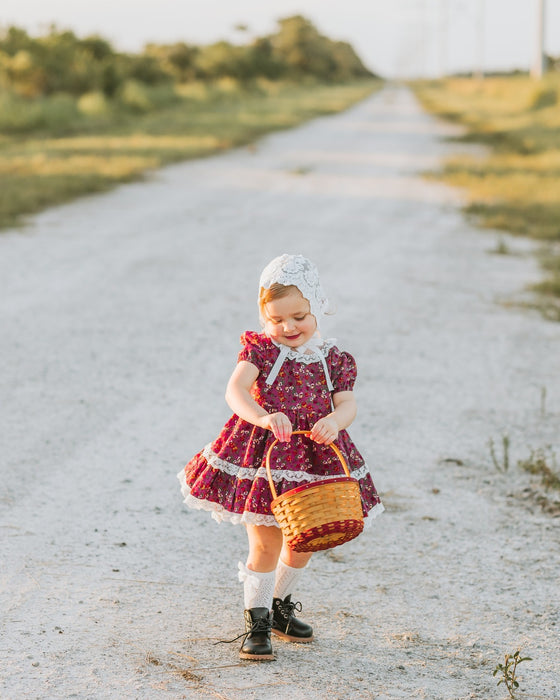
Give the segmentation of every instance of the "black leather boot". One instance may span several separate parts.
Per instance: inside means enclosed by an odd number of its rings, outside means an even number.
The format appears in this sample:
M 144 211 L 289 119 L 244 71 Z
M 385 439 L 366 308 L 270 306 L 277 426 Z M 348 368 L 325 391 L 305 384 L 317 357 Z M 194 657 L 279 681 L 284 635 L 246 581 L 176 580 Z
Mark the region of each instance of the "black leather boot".
M 272 651 L 271 636 L 272 614 L 268 608 L 261 607 L 244 610 L 246 629 L 246 636 L 239 653 L 240 658 L 259 661 L 264 660 L 273 660 L 274 658 Z
M 284 600 L 277 598 L 273 598 L 273 613 L 272 632 L 287 641 L 291 641 L 304 643 L 313 641 L 313 630 L 311 626 L 295 617 L 294 610 L 301 611 L 302 607 L 300 602 L 294 603 L 291 600 L 291 595 L 288 595 Z

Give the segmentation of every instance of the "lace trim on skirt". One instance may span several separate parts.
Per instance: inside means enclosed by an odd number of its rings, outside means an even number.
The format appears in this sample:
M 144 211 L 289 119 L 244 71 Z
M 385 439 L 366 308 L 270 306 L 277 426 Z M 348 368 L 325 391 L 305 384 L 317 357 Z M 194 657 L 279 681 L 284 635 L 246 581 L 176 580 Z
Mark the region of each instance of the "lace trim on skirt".
M 186 476 L 184 468 L 176 475 L 180 482 L 181 490 L 186 505 L 191 508 L 211 512 L 211 517 L 219 523 L 225 521 L 234 524 L 248 524 L 280 527 L 278 523 L 273 515 L 251 513 L 245 510 L 243 514 L 232 513 L 219 504 L 197 498 L 191 495 L 189 486 L 186 481 Z M 370 510 L 364 520 L 364 526 L 367 530 L 375 518 L 384 512 L 385 508 L 381 502 L 380 502 Z
M 364 517 L 364 529 L 368 529 L 371 525 L 374 519 L 383 513 L 385 509 L 382 503 L 379 502 L 368 512 L 366 517 Z
M 211 448 L 211 444 L 207 444 L 201 454 L 212 467 L 226 473 L 239 479 L 248 479 L 253 481 L 257 478 L 262 478 L 267 479 L 266 467 L 252 468 L 241 467 L 218 457 Z M 325 480 L 329 478 L 335 478 L 336 475 L 320 475 L 310 474 L 306 472 L 291 470 L 277 469 L 279 470 L 272 470 L 272 477 L 275 482 L 285 481 L 296 482 L 317 482 Z M 360 480 L 370 472 L 365 462 L 360 468 L 351 472 L 353 478 Z
M 278 523 L 273 515 L 252 513 L 245 510 L 242 514 L 235 513 L 228 511 L 219 504 L 214 502 L 199 499 L 191 495 L 190 488 L 187 483 L 184 468 L 177 475 L 181 485 L 181 491 L 184 498 L 184 503 L 191 508 L 210 512 L 213 519 L 220 523 L 225 521 L 234 524 L 245 524 L 274 526 L 279 527 Z

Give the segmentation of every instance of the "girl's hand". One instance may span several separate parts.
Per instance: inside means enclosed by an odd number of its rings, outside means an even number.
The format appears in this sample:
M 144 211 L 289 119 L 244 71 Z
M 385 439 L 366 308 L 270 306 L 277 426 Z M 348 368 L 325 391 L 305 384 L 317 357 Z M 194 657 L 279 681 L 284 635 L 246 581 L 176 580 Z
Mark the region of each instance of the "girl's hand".
M 275 412 L 277 413 L 268 414 L 262 418 L 261 427 L 271 430 L 276 438 L 281 442 L 286 442 L 290 441 L 293 429 L 290 421 L 286 415 L 280 412 Z
M 339 427 L 335 419 L 330 416 L 326 416 L 315 423 L 310 433 L 310 438 L 319 444 L 329 445 L 338 438 Z

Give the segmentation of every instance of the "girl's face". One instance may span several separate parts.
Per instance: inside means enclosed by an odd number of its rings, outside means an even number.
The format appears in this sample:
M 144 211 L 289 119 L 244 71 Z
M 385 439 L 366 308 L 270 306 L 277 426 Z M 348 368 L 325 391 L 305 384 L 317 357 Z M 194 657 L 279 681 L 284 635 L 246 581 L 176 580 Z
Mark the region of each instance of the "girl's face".
M 265 331 L 269 337 L 278 343 L 294 348 L 305 344 L 315 333 L 317 326 L 315 317 L 311 314 L 309 302 L 304 298 L 299 290 L 295 289 L 290 291 L 287 295 L 264 304 L 265 326 Z

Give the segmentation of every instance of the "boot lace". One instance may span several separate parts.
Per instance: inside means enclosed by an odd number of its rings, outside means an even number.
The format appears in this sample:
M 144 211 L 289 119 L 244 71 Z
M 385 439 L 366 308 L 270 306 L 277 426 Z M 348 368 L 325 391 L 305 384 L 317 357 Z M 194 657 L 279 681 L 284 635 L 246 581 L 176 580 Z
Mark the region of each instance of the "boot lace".
M 283 617 L 287 620 L 291 620 L 292 617 L 295 617 L 295 611 L 300 612 L 302 611 L 302 606 L 301 602 L 297 601 L 298 602 L 279 600 L 278 607 Z
M 253 621 L 250 629 L 243 633 L 230 640 L 220 640 L 214 643 L 214 645 L 221 643 L 231 643 L 243 638 L 243 644 L 248 636 L 254 633 L 260 633 L 258 632 L 269 633 L 271 630 L 272 624 L 269 618 L 259 618 Z

